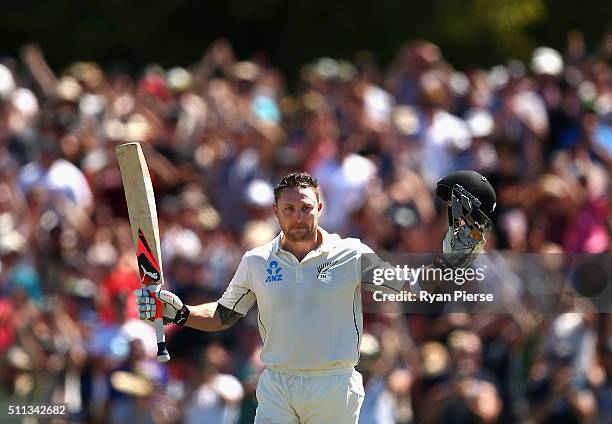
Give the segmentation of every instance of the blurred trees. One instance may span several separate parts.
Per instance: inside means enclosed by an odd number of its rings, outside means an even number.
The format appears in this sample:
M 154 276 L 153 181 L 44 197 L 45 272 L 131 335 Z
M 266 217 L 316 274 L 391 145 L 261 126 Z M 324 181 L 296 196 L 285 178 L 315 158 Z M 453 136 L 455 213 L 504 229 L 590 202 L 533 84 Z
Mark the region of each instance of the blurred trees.
M 327 56 L 351 59 L 358 50 L 371 50 L 383 65 L 388 63 L 407 39 L 426 38 L 440 45 L 451 63 L 461 66 L 473 64 L 488 65 L 505 61 L 511 57 L 527 58 L 533 47 L 544 43 L 563 50 L 567 30 L 576 27 L 584 30 L 588 42 L 596 43 L 612 20 L 610 4 L 605 0 L 591 0 L 587 2 L 555 0 L 338 0 L 331 1 L 317 0 L 290 1 L 282 0 L 234 0 L 218 1 L 176 0 L 171 1 L 111 0 L 96 2 L 77 0 L 47 0 L 38 2 L 18 1 L 5 1 L 0 19 L 0 55 L 16 55 L 20 46 L 29 41 L 40 42 L 52 66 L 60 69 L 76 59 L 96 60 L 106 64 L 122 61 L 138 66 L 155 60 L 163 65 L 187 65 L 197 60 L 210 42 L 221 35 L 230 39 L 239 55 L 245 56 L 257 50 L 265 50 L 276 65 L 291 75 L 303 64 L 316 57 Z

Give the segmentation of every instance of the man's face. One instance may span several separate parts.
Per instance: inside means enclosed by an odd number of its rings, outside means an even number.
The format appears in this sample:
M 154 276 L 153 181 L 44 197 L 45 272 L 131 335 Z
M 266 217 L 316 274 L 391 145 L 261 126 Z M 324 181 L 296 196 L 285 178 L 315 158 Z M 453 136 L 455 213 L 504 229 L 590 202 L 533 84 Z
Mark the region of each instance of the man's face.
M 322 203 L 318 202 L 316 192 L 310 187 L 305 188 L 291 187 L 283 190 L 278 199 L 277 204 L 273 205 L 273 209 L 275 214 L 278 219 L 280 227 L 286 237 L 291 241 L 296 242 L 307 241 L 316 237 L 316 233 L 318 222 L 322 207 Z

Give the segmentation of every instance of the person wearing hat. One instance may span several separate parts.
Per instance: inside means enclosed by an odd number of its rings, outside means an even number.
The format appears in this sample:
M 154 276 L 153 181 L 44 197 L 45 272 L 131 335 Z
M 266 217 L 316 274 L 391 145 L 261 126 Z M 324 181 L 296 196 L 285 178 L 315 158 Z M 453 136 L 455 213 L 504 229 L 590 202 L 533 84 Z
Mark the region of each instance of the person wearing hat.
M 282 230 L 275 239 L 245 253 L 235 274 L 221 298 L 216 302 L 191 306 L 186 305 L 173 293 L 162 290 L 155 295 L 164 303 L 165 321 L 205 331 L 225 330 L 243 317 L 257 301 L 259 330 L 263 341 L 261 360 L 267 367 L 258 381 L 256 423 L 357 423 L 364 396 L 362 375 L 354 369 L 359 360 L 359 349 L 363 334 L 361 288 L 391 294 L 400 292 L 405 281 L 394 280 L 376 284 L 368 278 L 376 268 L 390 268 L 367 246 L 359 240 L 328 233 L 318 225 L 323 206 L 317 181 L 304 171 L 284 176 L 274 190 L 273 211 Z M 442 253 L 436 260 L 436 267 L 466 267 L 484 247 L 484 231 L 491 227 L 490 214 L 494 208 L 495 194 L 487 179 L 472 171 L 466 171 L 444 177 L 438 184 L 438 195 L 449 203 L 449 228 Z M 142 319 L 148 320 L 156 313 L 147 289 L 138 289 L 136 293 Z

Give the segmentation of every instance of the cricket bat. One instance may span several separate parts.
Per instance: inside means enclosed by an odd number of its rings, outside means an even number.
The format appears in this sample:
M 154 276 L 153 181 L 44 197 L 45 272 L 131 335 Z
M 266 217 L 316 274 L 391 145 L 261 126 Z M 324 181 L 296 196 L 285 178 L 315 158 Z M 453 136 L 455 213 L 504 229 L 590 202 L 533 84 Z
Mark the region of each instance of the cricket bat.
M 163 273 L 160 252 L 160 242 L 157 212 L 152 184 L 149 172 L 143 152 L 139 143 L 133 142 L 117 146 L 116 151 L 124 188 L 133 240 L 136 251 L 141 282 L 142 286 L 147 288 L 155 302 L 156 309 L 153 321 L 155 329 L 158 349 L 157 354 L 157 360 L 162 363 L 169 361 L 170 357 L 166 347 L 163 325 L 163 303 L 155 297 L 155 293 L 159 291 L 163 282 Z

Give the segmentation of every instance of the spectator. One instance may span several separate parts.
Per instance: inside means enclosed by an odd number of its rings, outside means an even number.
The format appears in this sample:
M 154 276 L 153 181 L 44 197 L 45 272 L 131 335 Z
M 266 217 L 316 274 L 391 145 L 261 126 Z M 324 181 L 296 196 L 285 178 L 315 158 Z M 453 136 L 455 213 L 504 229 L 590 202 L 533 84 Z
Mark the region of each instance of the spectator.
M 184 423 L 218 423 L 227 424 L 236 423 L 238 419 L 238 406 L 243 397 L 244 392 L 241 383 L 233 376 L 221 373 L 221 369 L 225 366 L 227 359 L 227 353 L 221 346 L 211 345 L 196 357 L 190 367 L 190 377 L 187 383 L 186 403 L 184 407 Z

